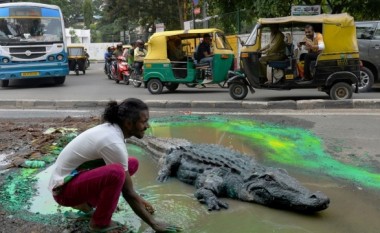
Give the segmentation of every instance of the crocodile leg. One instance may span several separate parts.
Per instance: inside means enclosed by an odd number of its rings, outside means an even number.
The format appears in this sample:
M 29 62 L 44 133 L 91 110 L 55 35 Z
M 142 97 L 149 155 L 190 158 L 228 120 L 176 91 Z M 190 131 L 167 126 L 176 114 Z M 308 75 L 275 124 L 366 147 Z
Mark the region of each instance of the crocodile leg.
M 158 174 L 157 180 L 160 182 L 165 182 L 171 174 L 175 174 L 180 164 L 183 151 L 179 149 L 175 149 L 177 150 L 174 150 L 165 157 L 164 163 L 161 168 Z
M 201 203 L 205 203 L 207 206 L 209 211 L 216 210 L 220 210 L 220 208 L 223 208 L 228 209 L 228 205 L 226 202 L 220 201 L 212 191 L 205 188 L 199 188 L 194 195 Z
M 208 207 L 208 211 L 216 210 L 220 210 L 220 208 L 228 209 L 228 204 L 218 199 L 217 195 L 221 195 L 224 193 L 225 185 L 224 175 L 230 172 L 229 170 L 224 168 L 216 168 L 205 171 L 202 175 L 197 178 L 196 183 L 197 190 L 195 196 L 201 203 L 205 203 Z

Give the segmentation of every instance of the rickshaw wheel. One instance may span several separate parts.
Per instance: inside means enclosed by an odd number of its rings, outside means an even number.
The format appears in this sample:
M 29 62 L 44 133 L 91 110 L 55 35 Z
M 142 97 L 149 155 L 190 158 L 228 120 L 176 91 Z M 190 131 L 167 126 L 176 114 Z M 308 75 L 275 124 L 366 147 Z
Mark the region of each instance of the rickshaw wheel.
M 353 91 L 352 86 L 347 83 L 343 82 L 339 82 L 335 84 L 334 84 L 330 90 L 330 98 L 334 100 L 352 99 Z
M 247 96 L 248 92 L 248 87 L 243 83 L 232 83 L 229 88 L 229 93 L 232 98 L 236 100 L 241 100 L 245 98 Z
M 151 94 L 161 94 L 163 89 L 163 85 L 160 80 L 156 79 L 152 79 L 148 81 L 147 87 L 148 89 Z
M 168 83 L 166 86 L 167 89 L 171 92 L 173 92 L 178 88 L 179 84 L 177 83 Z
M 185 85 L 190 88 L 192 88 L 196 87 L 197 84 L 191 83 L 186 83 Z

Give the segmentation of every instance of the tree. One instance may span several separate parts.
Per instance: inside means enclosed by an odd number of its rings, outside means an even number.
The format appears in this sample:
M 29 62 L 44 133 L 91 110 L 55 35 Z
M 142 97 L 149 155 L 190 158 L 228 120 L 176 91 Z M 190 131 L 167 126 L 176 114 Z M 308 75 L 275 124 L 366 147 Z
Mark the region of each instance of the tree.
M 92 0 L 84 0 L 83 7 L 83 9 L 84 23 L 87 29 L 91 27 L 90 26 L 93 20 L 93 15 Z

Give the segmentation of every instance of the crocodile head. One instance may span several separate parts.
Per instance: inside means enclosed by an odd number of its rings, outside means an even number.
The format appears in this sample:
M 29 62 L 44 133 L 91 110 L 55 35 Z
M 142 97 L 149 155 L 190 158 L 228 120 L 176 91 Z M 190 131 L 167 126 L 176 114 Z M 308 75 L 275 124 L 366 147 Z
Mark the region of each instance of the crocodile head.
M 287 174 L 287 173 L 284 169 L 267 168 L 262 174 L 257 172 L 249 175 L 244 179 L 244 186 L 240 193 L 240 199 L 251 202 L 253 202 L 277 208 L 287 209 L 302 212 L 314 212 L 323 210 L 327 208 L 330 201 L 327 196 L 320 192 L 312 192 L 303 186 L 295 179 Z

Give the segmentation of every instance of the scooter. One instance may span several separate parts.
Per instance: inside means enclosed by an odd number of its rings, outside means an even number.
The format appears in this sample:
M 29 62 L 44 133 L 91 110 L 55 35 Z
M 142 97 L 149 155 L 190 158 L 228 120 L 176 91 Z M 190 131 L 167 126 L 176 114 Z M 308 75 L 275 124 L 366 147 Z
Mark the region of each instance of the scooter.
M 118 56 L 111 64 L 110 71 L 112 79 L 115 80 L 116 83 L 120 83 L 118 82 L 122 81 L 124 82 L 124 84 L 129 85 L 129 80 L 131 75 L 131 71 L 130 67 L 126 61 L 125 57 L 121 56 Z M 116 65 L 116 69 L 115 67 Z

